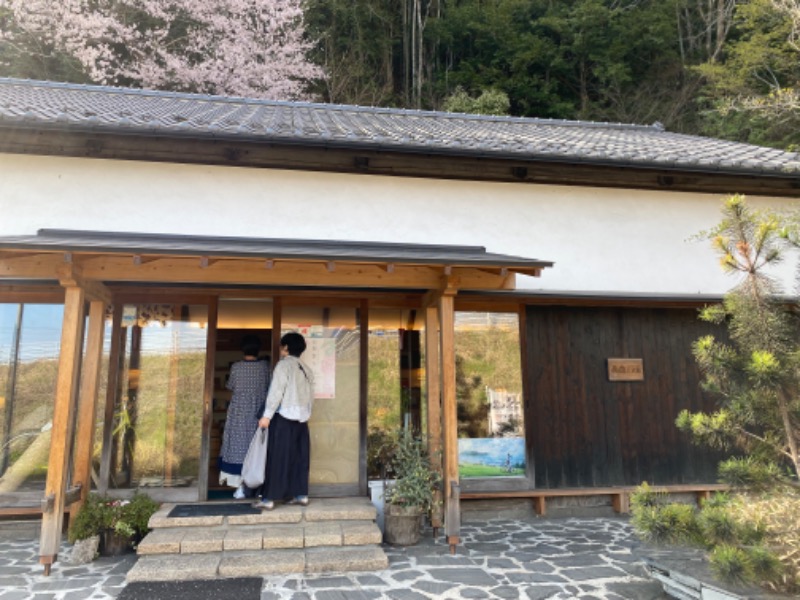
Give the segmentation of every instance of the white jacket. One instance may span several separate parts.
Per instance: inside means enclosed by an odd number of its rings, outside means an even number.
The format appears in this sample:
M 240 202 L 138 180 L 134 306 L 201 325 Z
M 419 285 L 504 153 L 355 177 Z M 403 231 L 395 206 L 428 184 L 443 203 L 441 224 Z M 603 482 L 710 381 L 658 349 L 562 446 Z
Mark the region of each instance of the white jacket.
M 263 416 L 272 419 L 276 411 L 285 418 L 300 422 L 307 422 L 311 415 L 314 398 L 314 380 L 311 368 L 296 357 L 290 355 L 281 359 L 275 367 L 267 397 Z

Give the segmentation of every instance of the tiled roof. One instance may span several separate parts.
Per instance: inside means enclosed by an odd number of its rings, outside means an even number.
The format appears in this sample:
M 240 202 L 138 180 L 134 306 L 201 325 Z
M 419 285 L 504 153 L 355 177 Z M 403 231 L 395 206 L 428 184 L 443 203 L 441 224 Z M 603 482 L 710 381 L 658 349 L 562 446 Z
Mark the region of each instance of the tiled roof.
M 362 149 L 563 162 L 789 176 L 800 175 L 800 154 L 723 140 L 667 132 L 658 124 L 648 126 L 476 115 L 292 102 L 283 102 L 0 78 L 0 128 L 17 126 L 146 135 L 220 139 Z
M 513 270 L 533 270 L 552 266 L 553 262 L 501 254 L 488 253 L 484 247 L 468 246 L 315 240 L 275 239 L 236 237 L 217 237 L 186 235 L 41 229 L 34 235 L 0 237 L 0 248 L 23 250 L 133 254 L 156 254 L 160 255 L 311 260 L 429 265 L 443 265 L 467 267 L 506 268 Z

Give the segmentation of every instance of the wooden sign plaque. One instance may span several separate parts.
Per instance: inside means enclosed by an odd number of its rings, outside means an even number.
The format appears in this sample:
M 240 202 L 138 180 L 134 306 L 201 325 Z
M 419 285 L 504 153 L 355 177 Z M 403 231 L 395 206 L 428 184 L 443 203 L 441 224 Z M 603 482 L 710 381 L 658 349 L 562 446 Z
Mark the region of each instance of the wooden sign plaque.
M 609 381 L 644 381 L 643 359 L 621 358 L 607 358 L 608 377 Z

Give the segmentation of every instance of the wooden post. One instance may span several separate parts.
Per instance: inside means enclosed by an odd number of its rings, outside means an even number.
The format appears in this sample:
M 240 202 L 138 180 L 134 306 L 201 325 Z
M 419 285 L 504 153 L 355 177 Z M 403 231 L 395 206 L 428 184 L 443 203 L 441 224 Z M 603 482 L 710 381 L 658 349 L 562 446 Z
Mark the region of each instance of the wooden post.
M 363 496 L 368 495 L 367 467 L 368 408 L 369 376 L 368 364 L 369 360 L 369 301 L 362 298 L 358 311 L 358 322 L 360 342 L 359 349 L 359 480 L 359 494 Z
M 167 394 L 167 415 L 165 449 L 165 483 L 171 485 L 173 480 L 173 464 L 175 461 L 175 435 L 179 370 L 179 348 L 177 331 L 173 330 L 172 349 L 169 360 L 170 367 L 170 371 Z
M 82 376 L 75 437 L 75 453 L 73 462 L 72 485 L 81 487 L 79 499 L 70 508 L 70 514 L 77 512 L 86 500 L 91 487 L 91 474 L 97 403 L 103 348 L 104 320 L 105 305 L 103 301 L 93 300 L 90 304 L 86 350 L 82 368 Z M 70 528 L 74 520 L 70 519 Z
M 457 435 L 457 410 L 455 360 L 455 343 L 454 292 L 449 289 L 444 291 L 439 300 L 440 330 L 442 415 L 444 450 L 444 462 L 445 526 L 448 544 L 453 552 L 459 542 L 460 523 L 453 521 L 460 520 L 459 501 L 453 490 L 453 483 L 457 486 L 459 481 Z
M 47 478 L 42 506 L 43 510 L 40 543 L 40 562 L 45 568 L 45 574 L 49 575 L 52 565 L 57 559 L 61 537 L 69 461 L 74 429 L 74 419 L 85 315 L 84 292 L 79 286 L 68 286 L 65 291 L 65 299 L 59 360 Z
M 441 381 L 439 343 L 439 323 L 437 306 L 425 306 L 425 333 L 427 408 L 427 423 L 428 447 L 433 465 L 442 479 L 442 458 L 442 438 Z M 435 501 L 431 516 L 431 522 L 436 538 L 437 530 L 443 526 L 443 495 L 441 490 L 436 490 Z
M 121 322 L 123 307 L 121 303 L 116 303 L 113 310 L 112 329 L 108 376 L 103 422 L 103 436 L 98 487 L 98 491 L 102 494 L 106 493 L 109 487 L 112 466 L 115 462 L 114 418 L 117 401 L 120 392 L 119 387 L 119 378 L 122 367 L 120 361 L 124 354 L 124 349 L 127 336 L 127 329 L 121 327 Z
M 208 309 L 208 316 L 205 372 L 202 417 L 202 435 L 200 463 L 198 478 L 198 501 L 207 500 L 209 483 L 210 442 L 213 411 L 214 382 L 217 335 L 218 308 L 219 302 L 218 297 L 213 297 L 209 300 Z

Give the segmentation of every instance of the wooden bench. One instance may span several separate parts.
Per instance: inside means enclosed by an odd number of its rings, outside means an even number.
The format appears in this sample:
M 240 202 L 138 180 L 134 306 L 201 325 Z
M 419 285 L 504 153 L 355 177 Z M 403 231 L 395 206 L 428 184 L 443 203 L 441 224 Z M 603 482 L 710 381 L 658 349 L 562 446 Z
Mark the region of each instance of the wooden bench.
M 536 514 L 542 516 L 546 515 L 546 502 L 548 498 L 563 497 L 609 496 L 615 513 L 628 514 L 630 507 L 630 495 L 635 491 L 636 487 L 631 486 L 619 487 L 539 489 L 516 491 L 499 491 L 473 492 L 461 491 L 460 496 L 461 500 L 486 499 L 531 498 L 533 502 Z M 726 490 L 729 486 L 722 484 L 677 484 L 679 485 L 651 486 L 654 491 L 672 493 L 694 493 L 699 504 L 708 499 L 713 492 Z

